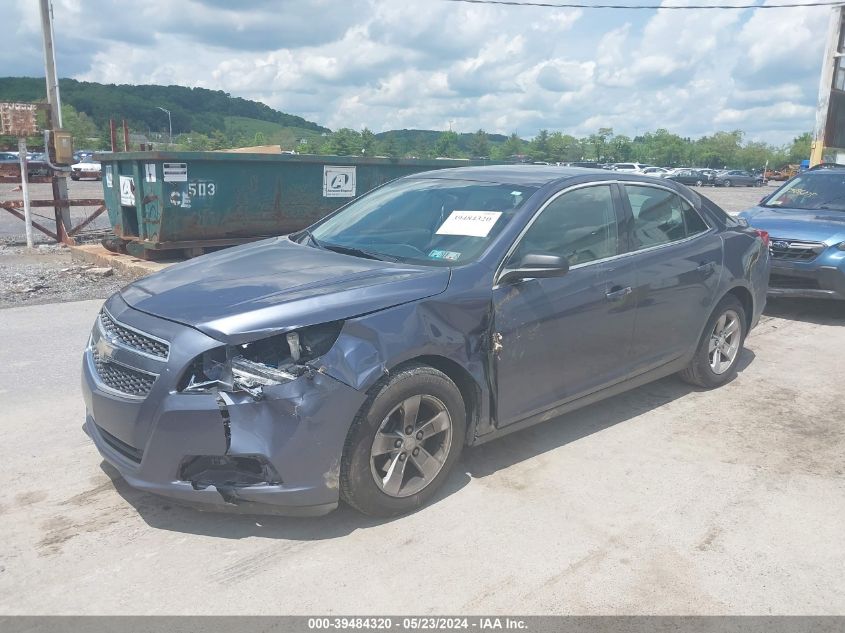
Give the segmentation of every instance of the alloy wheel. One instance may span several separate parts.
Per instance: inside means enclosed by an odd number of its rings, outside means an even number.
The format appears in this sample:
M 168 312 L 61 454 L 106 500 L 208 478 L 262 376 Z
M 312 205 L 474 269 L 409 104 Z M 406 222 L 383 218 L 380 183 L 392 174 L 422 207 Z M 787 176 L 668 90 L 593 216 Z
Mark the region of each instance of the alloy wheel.
M 727 310 L 717 320 L 711 333 L 708 348 L 710 366 L 713 372 L 718 375 L 724 374 L 732 365 L 737 356 L 740 348 L 742 330 L 739 316 L 734 310 Z
M 439 399 L 429 395 L 416 395 L 406 399 L 396 406 L 383 420 L 375 436 L 370 455 L 371 472 L 376 483 L 385 494 L 394 497 L 406 497 L 420 492 L 434 480 L 443 468 L 450 451 L 452 439 L 452 421 L 448 409 Z

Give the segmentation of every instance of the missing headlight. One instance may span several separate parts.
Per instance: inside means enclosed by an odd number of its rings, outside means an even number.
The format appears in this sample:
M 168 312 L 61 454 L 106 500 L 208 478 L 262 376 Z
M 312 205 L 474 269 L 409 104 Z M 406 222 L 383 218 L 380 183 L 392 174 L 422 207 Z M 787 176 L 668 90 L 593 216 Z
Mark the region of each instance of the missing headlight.
M 179 390 L 184 392 L 207 393 L 215 389 L 234 391 L 245 391 L 256 397 L 262 397 L 264 387 L 294 380 L 308 371 L 307 363 L 326 354 L 339 336 L 343 323 L 338 321 L 303 328 L 240 345 L 215 348 L 201 355 L 192 362 L 180 381 Z

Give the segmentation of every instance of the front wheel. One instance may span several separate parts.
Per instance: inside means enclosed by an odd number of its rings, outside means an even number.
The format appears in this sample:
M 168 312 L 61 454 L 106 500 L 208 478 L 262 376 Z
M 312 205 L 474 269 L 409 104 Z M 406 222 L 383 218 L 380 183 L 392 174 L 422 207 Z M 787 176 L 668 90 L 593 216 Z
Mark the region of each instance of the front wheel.
M 746 334 L 746 313 L 740 301 L 730 293 L 720 301 L 710 318 L 692 359 L 688 367 L 680 372 L 681 378 L 687 382 L 705 388 L 714 388 L 726 383 L 734 377 Z
M 377 384 L 354 421 L 347 436 L 340 468 L 340 486 L 342 499 L 365 514 L 376 516 L 394 516 L 409 512 L 424 505 L 442 485 L 461 453 L 466 432 L 466 415 L 464 401 L 458 388 L 445 374 L 427 365 L 409 365 Z

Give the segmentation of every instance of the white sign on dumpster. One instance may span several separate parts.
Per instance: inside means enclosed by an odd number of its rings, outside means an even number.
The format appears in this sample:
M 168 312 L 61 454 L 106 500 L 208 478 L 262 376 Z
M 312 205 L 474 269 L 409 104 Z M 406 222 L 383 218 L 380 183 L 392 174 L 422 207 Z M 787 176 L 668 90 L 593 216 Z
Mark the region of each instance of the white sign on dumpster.
M 135 206 L 135 186 L 133 177 L 120 175 L 119 179 L 120 189 L 120 195 L 121 205 Z
M 323 193 L 324 197 L 355 197 L 356 193 L 356 166 L 334 166 L 324 165 L 324 170 Z
M 188 168 L 187 163 L 173 163 L 165 162 L 163 165 L 163 181 L 168 182 L 187 182 L 188 178 Z

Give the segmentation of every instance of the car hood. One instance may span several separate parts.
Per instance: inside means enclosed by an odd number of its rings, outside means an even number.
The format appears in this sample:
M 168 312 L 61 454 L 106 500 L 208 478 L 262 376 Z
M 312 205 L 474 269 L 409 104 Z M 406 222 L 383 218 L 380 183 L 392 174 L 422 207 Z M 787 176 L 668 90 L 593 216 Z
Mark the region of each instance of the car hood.
M 757 206 L 740 213 L 740 217 L 745 218 L 751 226 L 767 231 L 772 238 L 776 238 L 822 242 L 831 245 L 836 244 L 845 240 L 845 211 L 827 210 L 822 209 L 810 210 L 783 208 L 774 208 Z
M 407 265 L 361 258 L 297 244 L 283 237 L 231 248 L 172 266 L 165 270 L 136 282 L 121 290 L 122 297 L 130 306 L 144 312 L 193 327 L 214 338 L 230 344 L 242 343 L 268 334 L 326 322 L 344 319 L 435 295 L 446 290 L 450 275 L 450 269 Z

